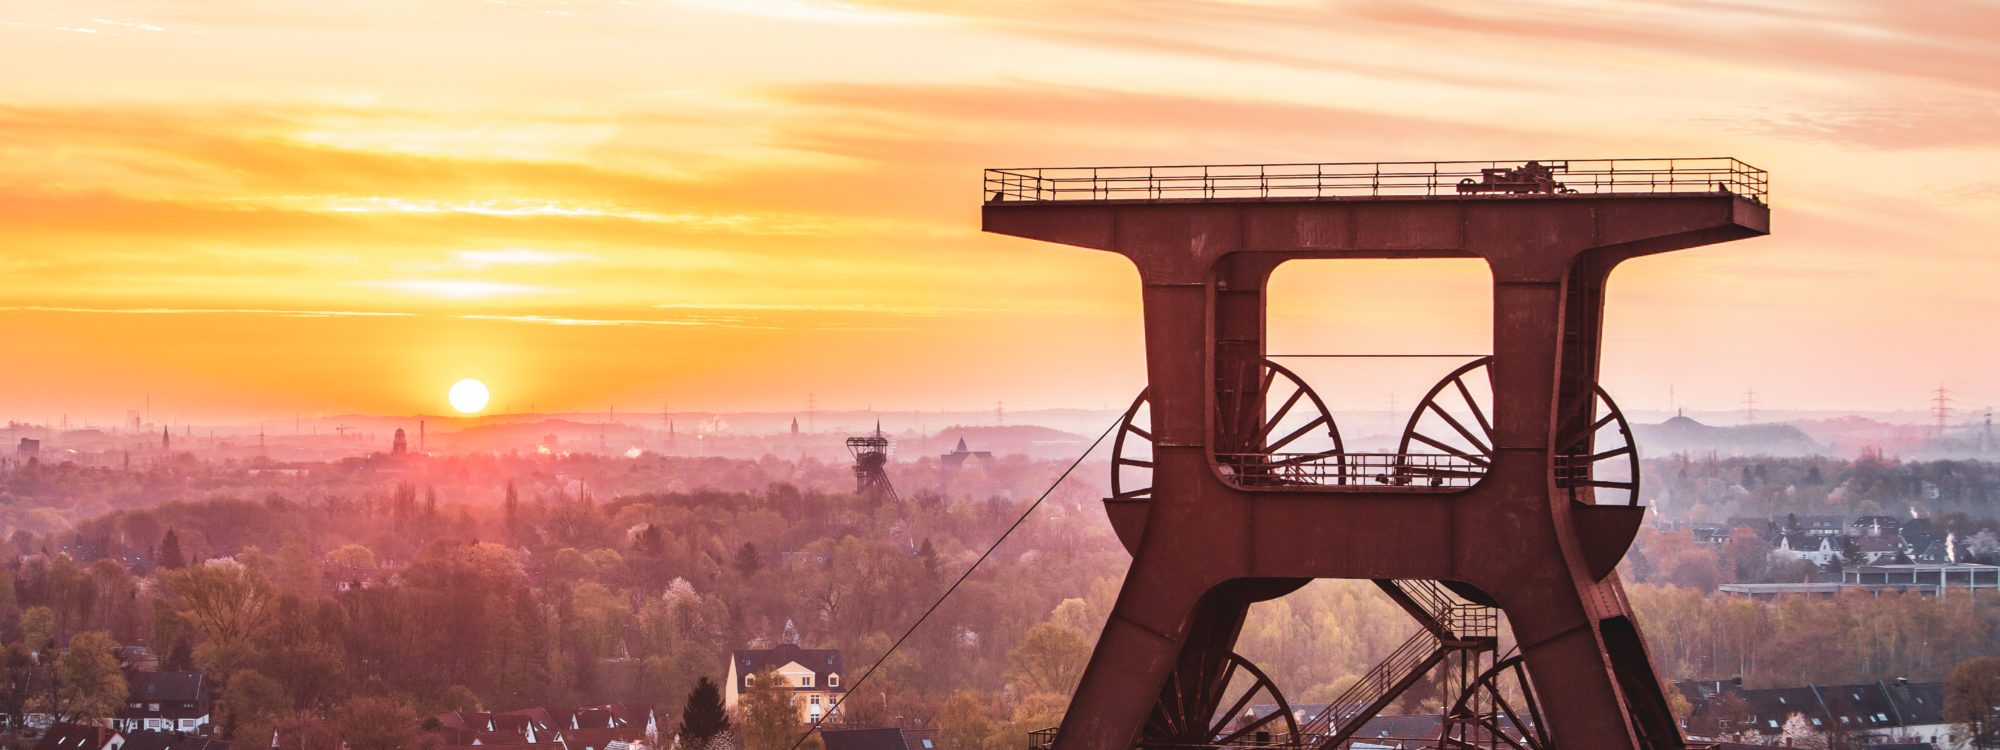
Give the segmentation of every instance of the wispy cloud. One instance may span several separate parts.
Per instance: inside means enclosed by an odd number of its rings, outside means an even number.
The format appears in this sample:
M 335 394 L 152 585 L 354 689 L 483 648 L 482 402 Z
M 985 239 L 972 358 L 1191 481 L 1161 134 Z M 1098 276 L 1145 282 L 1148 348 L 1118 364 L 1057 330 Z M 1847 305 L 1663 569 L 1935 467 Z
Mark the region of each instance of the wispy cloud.
M 535 295 L 569 294 L 572 290 L 526 284 L 474 279 L 388 279 L 358 282 L 360 285 L 432 298 L 455 300 L 489 299 L 499 297 L 515 297 Z
M 277 309 L 223 308 L 123 307 L 118 308 L 62 306 L 0 306 L 0 312 L 39 312 L 131 315 L 264 315 L 284 317 L 311 318 L 353 317 L 362 318 L 415 317 L 415 313 L 399 312 L 337 310 L 299 310 Z
M 484 250 L 461 250 L 453 253 L 454 258 L 462 265 L 470 268 L 481 269 L 493 266 L 524 265 L 529 266 L 551 266 L 597 260 L 596 256 L 584 253 L 550 251 L 531 248 L 511 248 Z

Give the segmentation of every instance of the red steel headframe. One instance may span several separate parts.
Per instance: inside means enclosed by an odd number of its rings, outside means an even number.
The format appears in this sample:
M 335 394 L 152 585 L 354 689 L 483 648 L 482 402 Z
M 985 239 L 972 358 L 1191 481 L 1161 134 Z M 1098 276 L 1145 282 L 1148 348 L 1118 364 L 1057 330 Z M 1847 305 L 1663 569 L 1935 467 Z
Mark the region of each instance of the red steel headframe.
M 1192 675 L 1226 670 L 1247 607 L 1316 579 L 1436 580 L 1504 611 L 1546 715 L 1538 728 L 1553 746 L 1583 750 L 1683 748 L 1614 567 L 1630 545 L 1645 511 L 1638 505 L 1598 504 L 1563 483 L 1578 470 L 1563 445 L 1596 427 L 1597 376 L 1606 278 L 1628 258 L 1768 234 L 1764 173 L 1732 159 L 1566 161 L 988 171 L 982 227 L 989 232 L 1119 253 L 1134 262 L 1142 281 L 1148 384 L 1151 490 L 1143 499 L 1107 502 L 1135 558 L 1054 744 L 1056 750 L 1127 750 L 1152 735 L 1164 703 Z M 1271 271 L 1290 259 L 1479 258 L 1488 264 L 1494 283 L 1489 454 L 1462 459 L 1477 464 L 1476 481 L 1295 483 L 1244 481 L 1243 449 L 1261 439 L 1229 425 L 1267 427 L 1255 395 L 1274 378 L 1264 362 L 1266 287 Z M 1262 464 L 1288 468 L 1281 457 Z

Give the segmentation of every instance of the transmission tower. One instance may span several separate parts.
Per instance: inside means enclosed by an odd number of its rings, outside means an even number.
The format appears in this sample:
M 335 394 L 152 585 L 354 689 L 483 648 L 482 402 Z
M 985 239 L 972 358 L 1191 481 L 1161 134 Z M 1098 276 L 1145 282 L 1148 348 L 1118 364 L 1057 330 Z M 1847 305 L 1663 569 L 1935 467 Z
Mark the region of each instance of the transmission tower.
M 878 499 L 900 500 L 886 473 L 886 465 L 889 459 L 890 441 L 882 431 L 879 420 L 873 433 L 847 438 L 845 442 L 855 461 L 853 468 L 856 480 L 856 495 Z
M 1756 393 L 1752 387 L 1746 390 L 1744 400 L 1746 419 L 1746 424 L 1756 424 Z
M 1932 405 L 1933 415 L 1936 422 L 1936 437 L 1941 440 L 1945 437 L 1948 420 L 1952 410 L 1950 406 L 1951 400 L 1949 395 L 1951 392 L 1941 384 L 1933 392 Z

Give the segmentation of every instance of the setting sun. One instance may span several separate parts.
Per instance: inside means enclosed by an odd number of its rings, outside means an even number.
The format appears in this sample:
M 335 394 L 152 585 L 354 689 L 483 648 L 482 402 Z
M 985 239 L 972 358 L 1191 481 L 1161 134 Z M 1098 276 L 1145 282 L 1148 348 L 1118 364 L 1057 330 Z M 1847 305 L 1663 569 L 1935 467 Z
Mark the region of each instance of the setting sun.
M 485 408 L 488 403 L 490 395 L 487 386 L 477 379 L 463 379 L 452 385 L 448 393 L 448 401 L 454 409 L 465 414 L 475 414 Z

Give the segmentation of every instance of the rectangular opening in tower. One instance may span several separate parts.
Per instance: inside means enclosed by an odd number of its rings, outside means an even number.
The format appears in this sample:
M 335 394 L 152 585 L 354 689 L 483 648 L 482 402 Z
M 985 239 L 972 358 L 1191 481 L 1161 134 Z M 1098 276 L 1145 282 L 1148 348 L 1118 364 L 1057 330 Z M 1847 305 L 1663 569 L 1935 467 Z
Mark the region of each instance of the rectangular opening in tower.
M 1398 450 L 1413 413 L 1426 394 L 1456 371 L 1490 352 L 1492 345 L 1492 276 L 1484 261 L 1474 259 L 1429 259 L 1421 260 L 1294 260 L 1278 266 L 1269 279 L 1266 312 L 1267 358 L 1294 373 L 1312 388 L 1337 422 L 1346 450 L 1353 452 L 1390 452 Z M 1478 430 L 1476 416 L 1466 412 L 1457 388 L 1449 388 L 1445 405 L 1469 430 Z M 1472 377 L 1467 383 L 1475 399 L 1486 398 L 1484 382 Z

